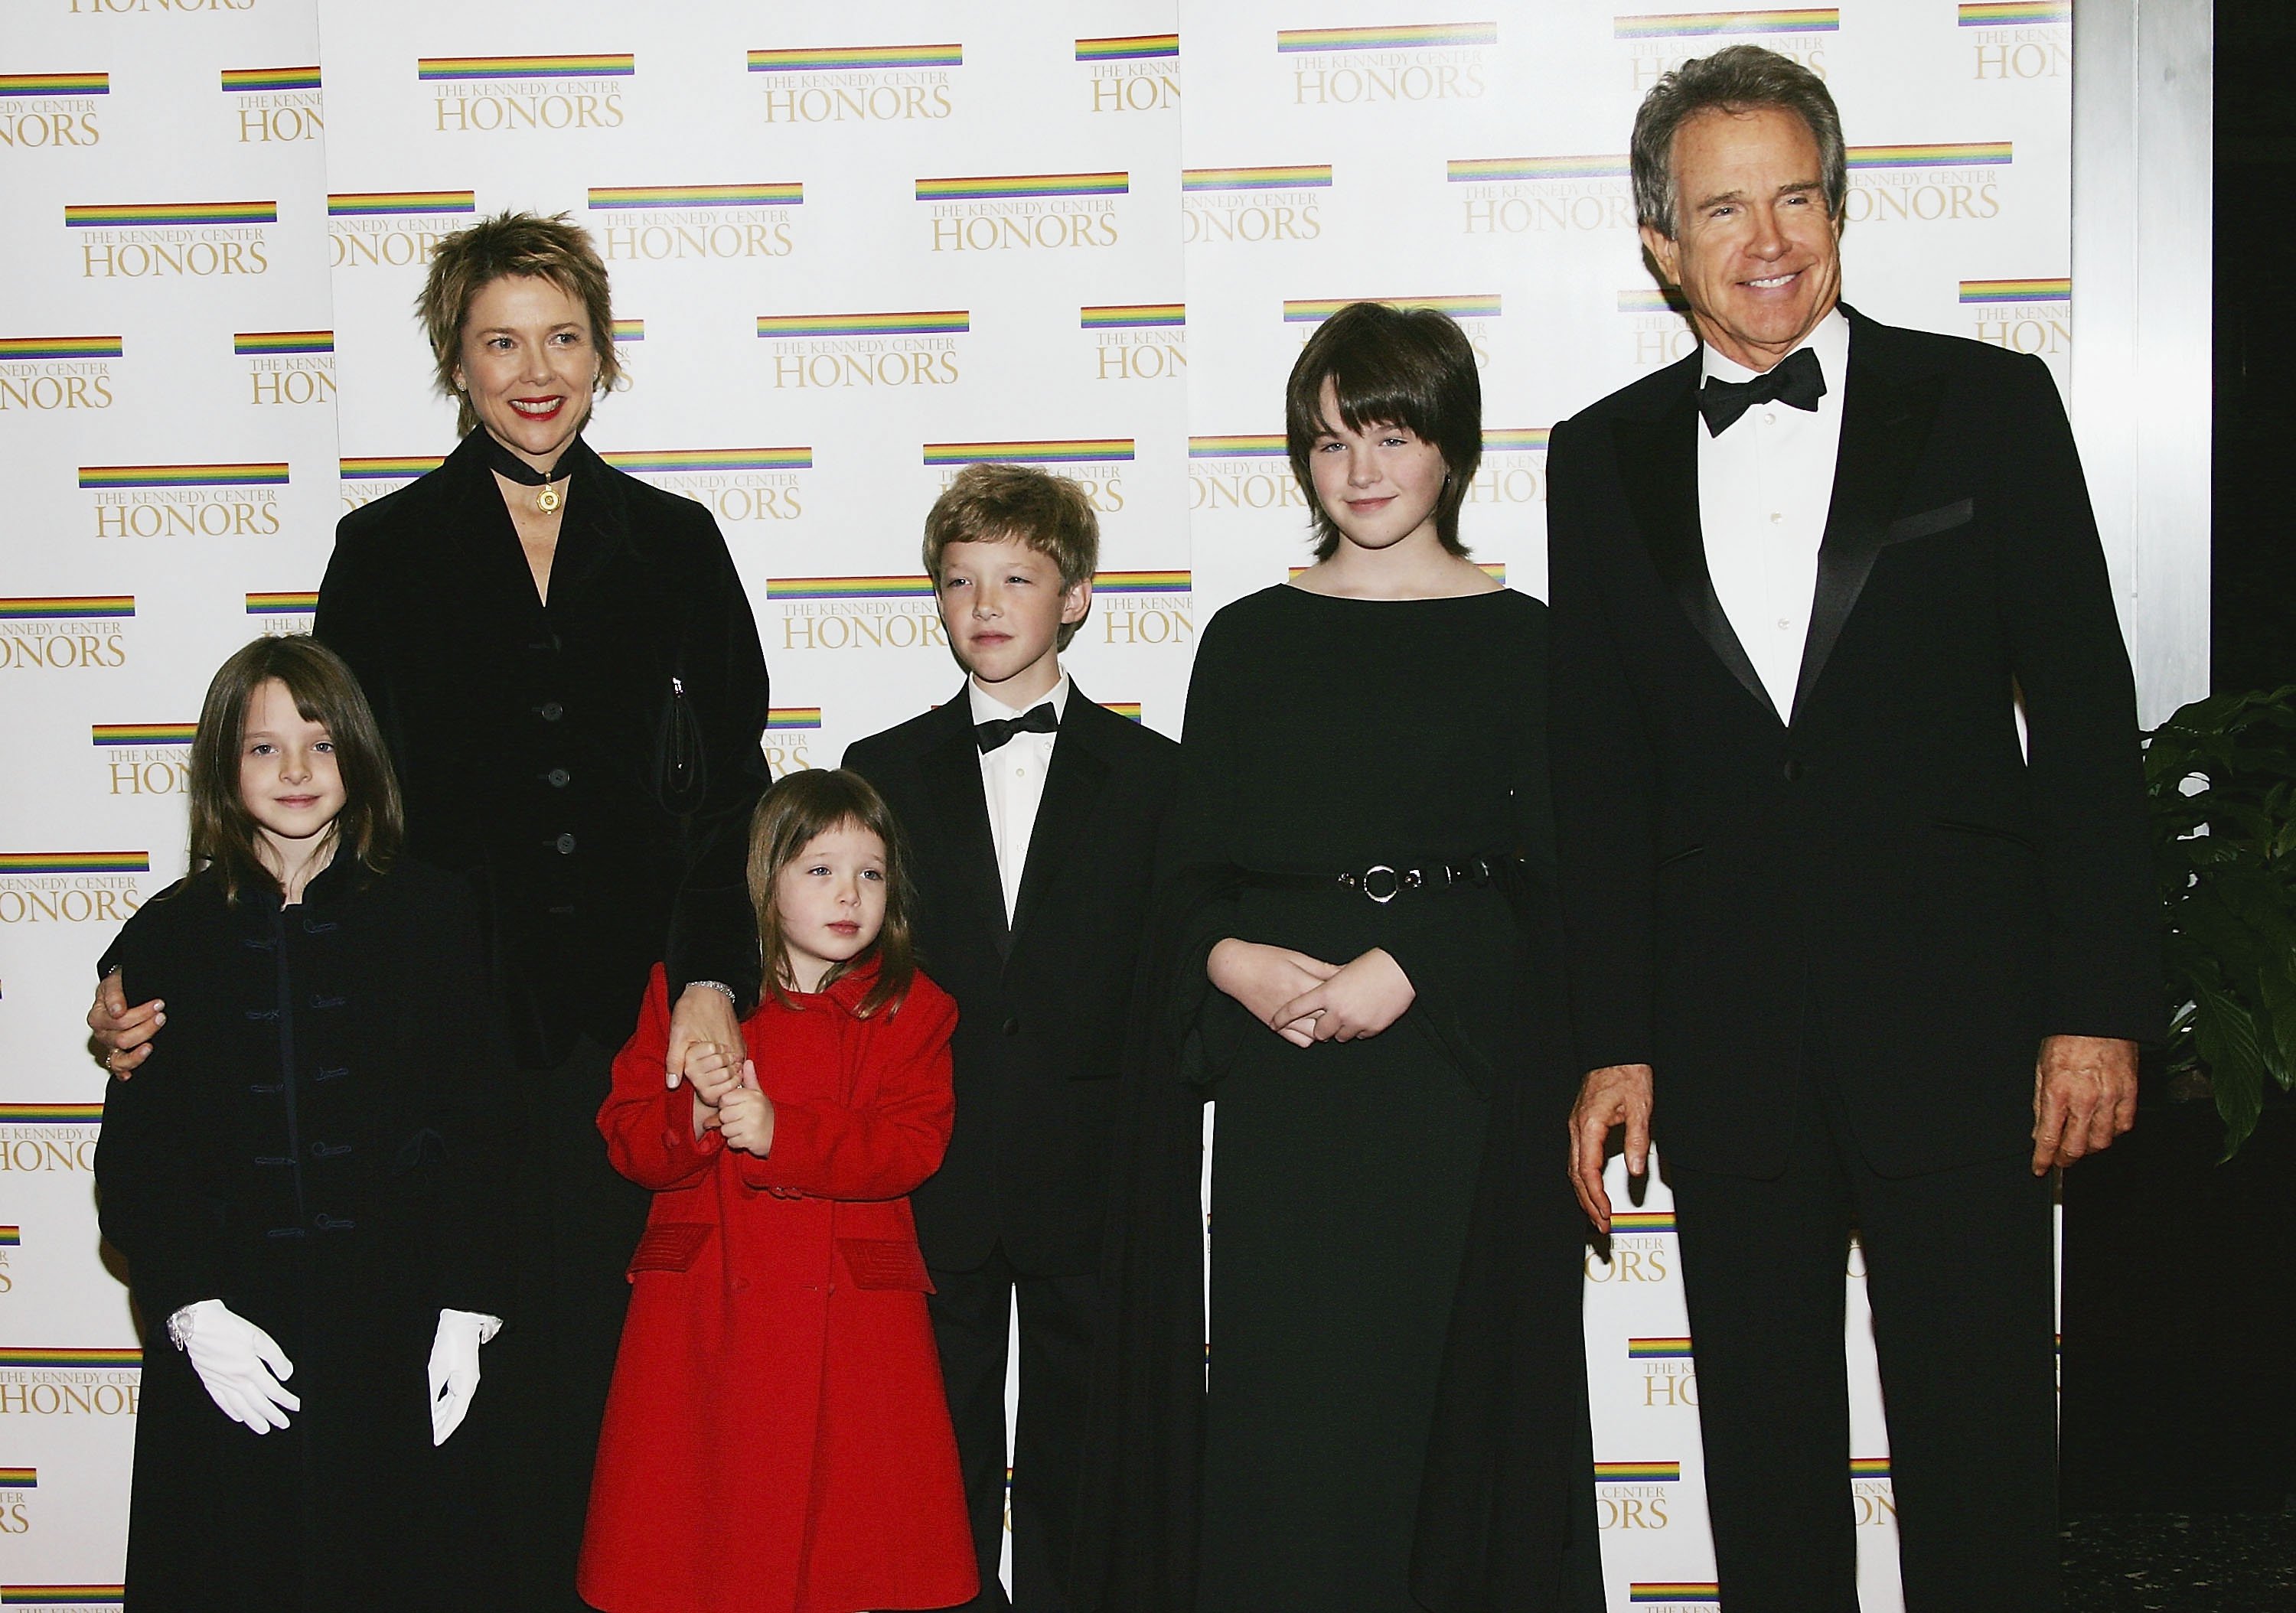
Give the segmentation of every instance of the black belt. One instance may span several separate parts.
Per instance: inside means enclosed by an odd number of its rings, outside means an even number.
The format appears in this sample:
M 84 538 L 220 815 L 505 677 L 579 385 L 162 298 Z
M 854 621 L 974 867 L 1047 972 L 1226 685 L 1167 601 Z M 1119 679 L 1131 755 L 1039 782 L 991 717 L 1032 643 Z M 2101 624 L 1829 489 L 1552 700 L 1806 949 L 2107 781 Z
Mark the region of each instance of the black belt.
M 1243 883 L 1267 888 L 1306 890 L 1338 889 L 1359 895 L 1382 905 L 1403 895 L 1432 895 L 1465 887 L 1487 887 L 1504 877 L 1507 865 L 1517 860 L 1477 856 L 1462 861 L 1431 863 L 1420 867 L 1398 868 L 1382 863 L 1332 875 L 1242 871 Z

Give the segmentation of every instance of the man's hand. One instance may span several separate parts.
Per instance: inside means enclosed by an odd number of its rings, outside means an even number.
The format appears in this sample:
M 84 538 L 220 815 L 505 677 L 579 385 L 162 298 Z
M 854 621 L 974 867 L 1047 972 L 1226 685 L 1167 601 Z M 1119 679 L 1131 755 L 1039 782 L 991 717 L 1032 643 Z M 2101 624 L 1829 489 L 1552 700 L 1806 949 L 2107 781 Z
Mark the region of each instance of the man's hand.
M 1599 1068 L 1586 1075 L 1570 1118 L 1570 1152 L 1569 1174 L 1580 1206 L 1599 1232 L 1609 1232 L 1612 1210 L 1603 1182 L 1608 1137 L 1613 1127 L 1625 1127 L 1625 1155 L 1629 1174 L 1638 1176 L 1646 1172 L 1653 1100 L 1653 1069 L 1646 1063 Z
M 1345 1042 L 1377 1035 L 1399 1019 L 1415 1001 L 1415 988 L 1398 962 L 1382 948 L 1374 948 L 1357 957 L 1325 979 L 1279 1007 L 1272 1017 L 1272 1024 L 1308 1026 L 1314 1040 Z
M 2109 1147 L 2114 1138 L 2131 1128 L 2135 1117 L 2138 1064 L 2136 1043 L 2126 1040 L 2060 1034 L 2045 1038 L 2036 1066 L 2032 1169 L 2037 1176 Z
M 1275 1017 L 1285 1005 L 1340 973 L 1340 966 L 1284 948 L 1229 938 L 1215 945 L 1207 961 L 1207 974 L 1211 983 L 1242 1004 L 1253 1016 L 1285 1039 L 1304 1049 L 1316 1040 L 1313 1019 L 1283 1019 Z
M 726 994 L 708 986 L 690 985 L 685 988 L 673 1009 L 666 1059 L 666 1085 L 675 1089 L 685 1074 L 686 1059 L 709 1047 L 720 1048 L 736 1063 L 743 1055 L 744 1044 L 732 1001 Z
M 151 1055 L 151 1037 L 166 1021 L 163 1002 L 154 999 L 128 1009 L 117 967 L 101 980 L 86 1021 L 92 1034 L 92 1052 L 110 1072 L 125 1079 Z

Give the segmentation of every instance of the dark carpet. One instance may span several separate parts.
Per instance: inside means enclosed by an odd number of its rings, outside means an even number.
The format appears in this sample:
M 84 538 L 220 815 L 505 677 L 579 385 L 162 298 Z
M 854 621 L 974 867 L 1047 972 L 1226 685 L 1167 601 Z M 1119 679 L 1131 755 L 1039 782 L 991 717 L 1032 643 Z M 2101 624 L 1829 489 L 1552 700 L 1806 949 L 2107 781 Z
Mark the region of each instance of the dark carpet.
M 2100 1514 L 2069 1519 L 2062 1535 L 2066 1613 L 2290 1613 L 2296 1609 L 2296 1511 L 2275 1514 Z

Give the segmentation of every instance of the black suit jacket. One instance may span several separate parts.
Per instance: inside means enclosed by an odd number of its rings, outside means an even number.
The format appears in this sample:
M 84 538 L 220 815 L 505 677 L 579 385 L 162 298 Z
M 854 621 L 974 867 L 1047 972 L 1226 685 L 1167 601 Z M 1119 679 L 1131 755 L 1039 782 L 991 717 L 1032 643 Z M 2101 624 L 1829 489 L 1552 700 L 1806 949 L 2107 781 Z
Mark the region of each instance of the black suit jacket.
M 744 874 L 749 816 L 770 777 L 759 749 L 770 695 L 751 610 L 724 541 L 706 509 L 611 469 L 579 441 L 545 608 L 476 432 L 434 472 L 343 518 L 318 602 L 314 634 L 350 664 L 373 707 L 405 792 L 409 850 L 468 877 L 480 897 L 513 1045 L 523 1065 L 555 1065 L 581 1033 L 613 1050 L 629 1036 L 652 964 L 665 961 L 672 985 L 713 978 L 754 1001 L 760 965 Z
M 919 905 L 917 932 L 922 967 L 959 1003 L 954 1055 L 957 1119 L 941 1169 L 912 1196 L 927 1264 L 953 1273 L 980 1266 L 1000 1240 L 1014 1266 L 1033 1276 L 1086 1272 L 1095 1267 L 1119 1096 L 1119 1077 L 1130 997 L 1146 933 L 1155 839 L 1177 783 L 1178 746 L 1166 737 L 1096 706 L 1072 683 L 1031 836 L 1013 921 L 1008 929 L 968 699 L 963 689 L 946 705 L 849 747 L 843 760 L 886 796 L 907 839 Z
M 1839 457 L 1798 690 L 1788 721 L 1775 711 L 1717 599 L 1707 568 L 1696 488 L 1696 354 L 1558 425 L 1550 449 L 1554 767 L 1579 1063 L 1653 1065 L 1660 1144 L 1684 1165 L 1763 1176 L 1783 1167 L 1781 1116 L 1806 1068 L 1839 1088 L 1860 1150 L 1886 1175 L 1931 1170 L 2030 1147 L 2033 1060 L 2041 1037 L 2060 1032 L 2148 1040 L 2161 1030 L 2162 996 L 2131 675 L 2068 421 L 2043 364 L 1976 342 L 1884 326 L 1853 313 Z M 2030 728 L 2030 761 L 2021 755 L 2014 711 L 2021 698 Z

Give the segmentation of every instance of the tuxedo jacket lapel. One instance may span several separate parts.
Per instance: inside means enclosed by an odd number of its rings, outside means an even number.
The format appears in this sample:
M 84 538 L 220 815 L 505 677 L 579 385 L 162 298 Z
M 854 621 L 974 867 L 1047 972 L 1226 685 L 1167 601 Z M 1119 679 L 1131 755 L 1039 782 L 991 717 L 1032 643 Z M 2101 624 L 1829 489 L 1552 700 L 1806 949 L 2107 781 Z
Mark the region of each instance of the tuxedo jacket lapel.
M 1015 938 L 1024 933 L 1045 898 L 1046 890 L 1090 814 L 1111 769 L 1095 746 L 1096 731 L 1102 723 L 1126 721 L 1093 703 L 1071 680 L 1065 714 L 1054 743 L 1044 789 L 1030 835 L 1029 853 L 1016 899 L 1013 927 Z
M 1931 430 L 1942 382 L 1936 377 L 1896 375 L 1872 348 L 1887 338 L 1868 321 L 1851 314 L 1853 328 L 1833 487 L 1820 552 L 1809 625 L 1797 682 L 1792 716 L 1803 713 L 1884 544 L 1889 522 Z
M 1699 429 L 1694 387 L 1700 366 L 1695 355 L 1685 363 L 1685 383 L 1677 397 L 1655 417 L 1618 422 L 1615 430 L 1620 470 L 1646 545 L 1660 577 L 1695 629 L 1723 665 L 1764 709 L 1776 716 L 1771 700 L 1718 600 L 1707 561 L 1699 511 L 1695 430 Z
M 936 714 L 942 731 L 922 757 L 919 771 L 943 833 L 951 864 L 947 871 L 951 888 L 975 908 L 974 920 L 996 938 L 1000 957 L 1009 950 L 1010 939 L 995 847 L 967 693 L 963 689 Z

